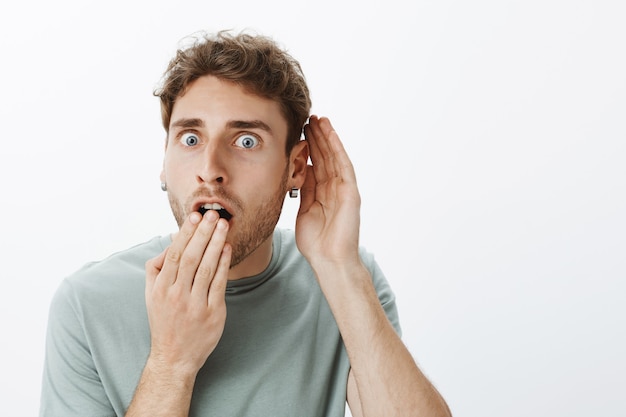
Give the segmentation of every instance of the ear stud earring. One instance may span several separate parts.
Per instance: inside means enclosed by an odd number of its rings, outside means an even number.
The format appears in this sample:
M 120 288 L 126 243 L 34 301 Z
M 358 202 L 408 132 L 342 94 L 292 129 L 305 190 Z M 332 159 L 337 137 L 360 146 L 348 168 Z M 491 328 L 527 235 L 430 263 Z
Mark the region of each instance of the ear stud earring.
M 163 191 L 167 191 L 167 186 L 165 182 L 161 182 L 161 190 Z
M 290 198 L 297 198 L 298 196 L 298 192 L 299 192 L 298 188 L 291 188 L 291 191 L 290 189 L 289 194 Z

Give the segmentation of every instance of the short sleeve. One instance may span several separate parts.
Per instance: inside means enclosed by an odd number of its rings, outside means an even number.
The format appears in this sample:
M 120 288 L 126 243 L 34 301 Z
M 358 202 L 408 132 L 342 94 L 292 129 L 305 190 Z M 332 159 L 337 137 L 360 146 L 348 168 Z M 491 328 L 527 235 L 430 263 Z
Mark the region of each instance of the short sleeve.
M 45 360 L 43 374 L 40 410 L 40 417 L 110 417 L 116 415 L 108 399 L 92 358 L 79 307 L 70 283 L 66 280 L 61 285 L 53 297 L 50 307 L 46 340 Z

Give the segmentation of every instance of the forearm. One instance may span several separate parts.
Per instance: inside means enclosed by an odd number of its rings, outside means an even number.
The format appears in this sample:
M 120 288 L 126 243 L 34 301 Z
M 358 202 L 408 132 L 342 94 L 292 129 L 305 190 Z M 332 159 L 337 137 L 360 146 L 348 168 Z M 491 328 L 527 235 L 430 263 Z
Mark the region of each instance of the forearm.
M 181 373 L 160 365 L 149 359 L 145 367 L 131 403 L 124 417 L 188 417 L 193 388 L 195 381 L 195 375 L 188 373 Z
M 327 265 L 314 267 L 322 288 L 333 312 L 346 347 L 355 379 L 364 416 L 450 416 L 446 403 L 421 371 L 389 321 L 379 301 L 369 273 L 360 262 L 352 266 Z

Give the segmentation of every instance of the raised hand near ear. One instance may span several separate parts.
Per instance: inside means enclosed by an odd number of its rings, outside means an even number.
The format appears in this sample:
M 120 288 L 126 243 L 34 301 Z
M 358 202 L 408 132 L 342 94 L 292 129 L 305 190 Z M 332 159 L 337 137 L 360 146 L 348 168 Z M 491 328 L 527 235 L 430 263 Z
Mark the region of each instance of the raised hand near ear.
M 296 221 L 296 240 L 299 249 L 312 265 L 322 262 L 326 264 L 339 262 L 343 263 L 359 262 L 358 249 L 360 218 L 360 198 L 353 166 L 336 132 L 328 119 L 311 116 L 305 128 L 305 137 L 308 143 L 312 165 L 307 167 L 306 179 L 302 188 L 301 204 Z
M 328 119 L 312 116 L 304 129 L 312 164 L 308 168 L 302 190 L 301 205 L 296 221 L 296 241 L 299 249 L 311 265 L 335 318 L 351 363 L 347 396 L 353 415 L 451 416 L 445 402 L 419 369 L 388 319 L 381 304 L 370 272 L 361 261 L 358 250 L 360 219 L 360 199 L 353 167 L 337 134 Z

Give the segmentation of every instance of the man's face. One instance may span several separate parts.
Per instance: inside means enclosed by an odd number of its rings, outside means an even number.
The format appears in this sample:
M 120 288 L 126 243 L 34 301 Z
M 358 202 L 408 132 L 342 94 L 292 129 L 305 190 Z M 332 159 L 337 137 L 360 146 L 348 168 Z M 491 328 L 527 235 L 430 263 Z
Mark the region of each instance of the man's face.
M 276 102 L 247 93 L 238 85 L 210 76 L 204 76 L 193 82 L 174 105 L 167 139 L 162 179 L 167 185 L 170 204 L 179 228 L 191 212 L 218 209 L 222 217 L 229 219 L 230 227 L 227 241 L 233 246 L 232 266 L 237 265 L 271 236 L 278 220 L 289 184 L 290 168 L 289 160 L 285 153 L 287 124 Z

